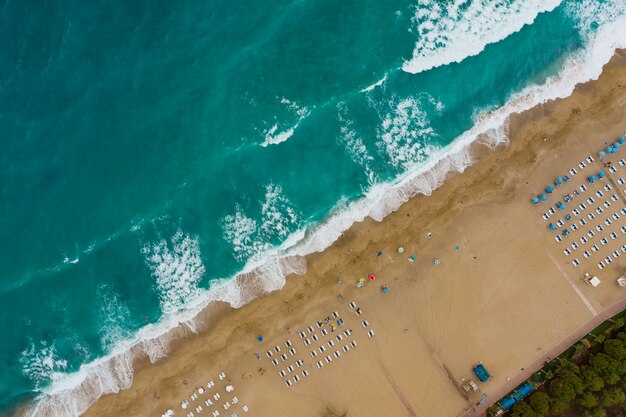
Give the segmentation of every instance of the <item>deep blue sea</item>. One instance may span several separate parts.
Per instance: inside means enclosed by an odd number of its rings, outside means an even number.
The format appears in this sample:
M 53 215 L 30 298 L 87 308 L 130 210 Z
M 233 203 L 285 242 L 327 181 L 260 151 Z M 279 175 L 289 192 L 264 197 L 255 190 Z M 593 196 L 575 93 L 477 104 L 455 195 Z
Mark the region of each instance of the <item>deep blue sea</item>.
M 547 99 L 569 95 L 576 83 L 597 77 L 616 47 L 626 47 L 626 0 L 364 0 L 170 1 L 70 0 L 32 1 L 0 0 L 0 321 L 0 415 L 24 401 L 44 404 L 33 415 L 56 408 L 58 416 L 76 416 L 101 393 L 128 386 L 133 374 L 123 354 L 131 346 L 157 334 L 216 298 L 240 306 L 250 299 L 230 278 L 283 254 L 321 250 L 355 220 L 369 214 L 380 219 L 410 195 L 437 187 L 439 174 L 424 174 L 438 159 L 449 158 L 447 168 L 461 170 L 470 162 L 463 148 L 481 133 L 494 143 L 504 142 L 506 117 Z M 266 268 L 253 285 L 268 281 L 266 290 L 279 288 L 286 268 Z

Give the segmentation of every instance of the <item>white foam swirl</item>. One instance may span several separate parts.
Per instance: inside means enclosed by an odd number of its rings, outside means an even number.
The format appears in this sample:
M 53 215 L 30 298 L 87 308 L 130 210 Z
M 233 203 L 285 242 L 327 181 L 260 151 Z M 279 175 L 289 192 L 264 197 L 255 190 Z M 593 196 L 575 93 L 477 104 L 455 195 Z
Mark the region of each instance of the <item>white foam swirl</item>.
M 418 37 L 413 51 L 412 58 L 403 64 L 402 69 L 410 73 L 418 73 L 437 67 L 464 60 L 465 58 L 479 54 L 488 44 L 495 43 L 518 31 L 525 25 L 531 24 L 540 13 L 554 10 L 562 0 L 457 0 L 443 4 L 434 0 L 418 0 L 412 20 L 414 26 L 412 30 Z
M 162 239 L 158 242 L 144 245 L 142 252 L 145 256 L 145 260 L 156 281 L 162 311 L 167 314 L 173 313 L 183 307 L 188 300 L 198 296 L 198 284 L 206 271 L 201 259 L 198 238 L 185 234 L 179 229 L 170 240 Z

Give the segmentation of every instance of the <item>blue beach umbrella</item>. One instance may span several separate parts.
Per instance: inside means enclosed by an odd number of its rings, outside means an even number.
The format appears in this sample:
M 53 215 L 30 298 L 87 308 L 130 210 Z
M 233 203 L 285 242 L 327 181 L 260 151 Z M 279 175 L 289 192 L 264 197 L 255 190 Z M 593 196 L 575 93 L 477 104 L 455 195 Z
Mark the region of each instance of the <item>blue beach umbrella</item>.
M 605 151 L 608 153 L 613 153 L 613 148 L 611 146 L 607 146 L 609 147 L 606 147 Z
M 589 182 L 591 183 L 595 182 L 596 178 L 596 176 L 595 175 L 591 175 L 588 179 Z
M 599 171 L 598 174 L 598 178 L 601 179 L 605 176 L 604 172 L 603 171 Z
M 600 151 L 598 154 L 600 158 L 603 158 L 605 156 L 605 152 L 604 151 Z
M 559 208 L 562 210 L 565 210 L 566 208 L 566 204 L 562 203 Z
M 545 191 L 547 192 L 545 193 L 551 194 L 553 192 L 554 188 L 550 185 L 547 187 L 546 187 Z
M 537 205 L 539 203 L 539 199 L 537 197 L 533 197 L 532 200 L 531 200 L 534 205 Z
M 619 143 L 622 144 L 625 142 L 626 142 L 626 138 L 622 137 L 621 136 L 618 140 Z
M 262 336 L 258 336 L 257 338 L 258 342 L 262 342 L 264 341 L 264 337 Z
M 613 144 L 613 148 L 615 149 L 619 149 L 621 146 L 619 142 L 615 142 L 617 143 Z
M 557 226 L 552 223 L 550 223 L 549 226 L 550 230 L 555 231 L 557 230 Z
M 542 194 L 539 195 L 539 198 L 543 201 L 547 201 L 547 199 L 548 199 L 546 195 L 542 193 Z
M 563 178 L 559 177 L 557 177 L 556 182 L 558 184 L 562 184 L 563 182 Z

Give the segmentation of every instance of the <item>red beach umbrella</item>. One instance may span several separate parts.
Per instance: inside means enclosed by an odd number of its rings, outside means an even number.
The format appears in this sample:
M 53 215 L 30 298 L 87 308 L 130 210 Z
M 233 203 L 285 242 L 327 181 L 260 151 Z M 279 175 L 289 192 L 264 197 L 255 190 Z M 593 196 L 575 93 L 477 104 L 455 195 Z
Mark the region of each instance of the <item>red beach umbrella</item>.
M 370 281 L 374 281 L 376 278 L 375 274 L 369 274 L 368 278 L 369 278 Z

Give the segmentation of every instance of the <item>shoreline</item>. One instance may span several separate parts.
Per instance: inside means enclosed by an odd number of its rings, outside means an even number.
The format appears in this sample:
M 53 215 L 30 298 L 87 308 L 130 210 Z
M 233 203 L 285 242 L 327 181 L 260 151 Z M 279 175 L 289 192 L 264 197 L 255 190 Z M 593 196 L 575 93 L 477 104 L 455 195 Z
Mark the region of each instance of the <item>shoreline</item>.
M 207 328 L 214 324 L 217 319 L 207 322 L 212 314 L 207 314 L 205 309 L 195 321 L 198 325 L 197 331 L 199 335 L 194 334 L 188 331 L 182 326 L 182 331 L 176 328 L 171 332 L 187 334 L 186 336 L 178 337 L 172 342 L 171 349 L 176 357 L 178 349 L 185 345 L 188 340 L 205 337 L 212 332 L 210 329 L 207 333 Z M 535 115 L 532 117 L 540 117 L 541 113 L 550 112 L 550 107 L 555 106 L 554 101 L 546 104 L 537 106 L 521 115 L 513 115 L 510 120 L 509 126 L 511 131 L 515 131 L 519 126 L 533 122 L 525 119 L 531 115 Z M 358 232 L 352 229 L 363 229 L 372 225 L 375 221 L 370 218 L 357 223 L 345 232 L 345 236 L 339 241 L 335 241 L 327 250 L 332 250 L 336 247 L 342 247 L 351 241 Z M 479 141 L 471 145 L 469 155 L 475 156 L 481 153 L 481 159 L 489 158 L 492 152 L 486 149 L 484 144 Z M 229 307 L 225 307 L 218 302 L 215 308 L 223 312 L 220 315 L 222 319 L 237 311 Z M 307 255 L 307 260 L 310 265 L 318 261 L 324 256 L 325 251 Z M 413 204 L 415 200 L 423 200 L 427 195 L 417 195 L 396 210 L 402 211 L 403 207 Z M 614 61 L 623 60 L 623 51 L 616 54 L 619 58 L 614 58 L 604 70 L 619 65 Z M 445 182 L 444 187 L 450 181 L 451 177 L 460 177 L 454 173 L 449 175 L 449 170 L 442 178 Z M 144 368 L 142 363 L 136 363 L 136 379 Z M 576 91 L 583 91 L 589 83 L 587 83 L 576 87 Z M 250 305 L 254 304 L 259 300 L 265 299 L 275 293 L 253 300 Z M 148 365 L 147 368 L 154 366 L 158 366 L 169 361 L 166 359 L 156 365 Z M 483 163 L 482 159 L 476 164 L 470 165 L 470 169 Z M 298 277 L 291 277 L 290 281 L 298 280 Z M 87 415 L 92 411 L 88 410 Z M 309 271 L 305 275 L 309 275 Z
M 244 314 L 244 310 L 257 309 L 262 309 L 265 313 L 265 317 L 271 317 L 270 311 L 273 310 L 270 306 L 264 306 L 258 307 L 262 304 L 267 304 L 268 298 L 276 298 L 284 300 L 291 300 L 297 291 L 297 286 L 304 286 L 308 293 L 314 288 L 321 290 L 324 289 L 328 298 L 328 287 L 333 287 L 337 284 L 332 282 L 332 278 L 324 280 L 318 283 L 302 283 L 306 278 L 292 277 L 287 283 L 284 290 L 258 299 L 251 302 L 246 308 L 234 311 L 225 318 L 225 321 L 233 321 L 233 315 L 243 316 L 242 318 L 258 315 L 259 311 L 254 314 L 250 312 Z M 223 351 L 227 345 L 232 345 L 228 352 L 220 352 L 224 358 L 218 361 L 222 363 L 228 363 L 228 358 L 234 355 L 231 350 L 236 350 L 237 343 L 234 341 L 247 333 L 246 339 L 252 334 L 256 333 L 269 334 L 280 332 L 280 330 L 274 330 L 274 332 L 264 331 L 263 321 L 252 320 L 241 329 L 239 327 L 231 336 L 218 334 L 218 338 L 223 342 L 219 344 Z M 520 130 L 529 124 L 533 124 L 540 120 L 553 116 L 554 108 L 558 106 L 562 101 L 559 101 L 540 106 L 536 108 L 528 114 L 515 116 L 511 121 L 511 129 L 515 137 L 515 130 Z M 342 248 L 349 247 L 354 252 L 363 253 L 364 246 L 372 246 L 362 242 L 358 243 L 359 228 L 362 231 L 376 226 L 376 222 L 370 219 L 368 219 L 363 222 L 358 224 L 346 232 L 344 237 L 340 241 L 333 244 L 331 248 Z M 115 396 L 108 396 L 103 398 L 84 415 L 107 415 L 105 410 L 115 414 L 115 409 L 120 406 L 117 404 L 111 404 L 111 399 Z M 325 256 L 325 252 L 311 255 L 308 263 L 310 267 L 305 276 L 319 272 L 321 261 Z M 427 199 L 421 195 L 416 197 L 411 201 L 403 206 L 397 213 L 402 214 L 393 214 L 389 217 L 398 217 L 411 209 L 407 206 L 413 205 L 418 201 L 426 203 Z M 512 152 L 514 147 L 520 147 L 519 143 L 512 141 L 512 144 L 505 150 L 487 154 L 484 158 L 486 160 L 495 158 L 497 160 L 501 152 L 507 153 Z M 189 344 L 194 344 L 197 350 L 198 341 L 202 339 L 208 339 L 211 334 L 216 332 L 220 327 L 224 327 L 224 323 L 217 325 L 215 329 L 209 331 L 204 335 L 193 337 Z M 139 381 L 143 374 L 148 372 L 151 368 L 165 367 L 170 360 L 169 359 L 157 364 L 137 371 L 135 380 Z M 607 72 L 613 68 L 623 69 L 623 54 L 618 52 L 618 58 L 613 59 L 611 64 L 606 67 Z M 451 187 L 454 182 L 463 182 L 465 176 L 455 176 L 441 188 Z M 591 82 L 579 88 L 574 95 L 593 92 L 593 90 L 586 91 L 593 82 Z M 477 171 L 478 167 L 484 166 L 487 162 L 481 161 L 469 169 Z M 181 346 L 181 349 L 194 351 L 194 346 Z M 357 262 L 361 255 L 346 255 L 355 259 L 353 260 Z M 330 267 L 322 268 L 324 273 L 332 268 L 332 263 Z M 287 317 L 285 322 L 289 324 L 291 318 Z M 224 338 L 229 341 L 234 343 L 225 343 Z M 219 351 L 213 351 L 214 355 Z M 434 196 L 428 198 L 433 200 Z M 176 352 L 172 358 L 177 356 Z M 619 65 L 617 61 L 622 61 Z M 243 320 L 244 324 L 248 321 Z M 547 135 L 551 132 L 545 132 Z M 208 358 L 210 355 L 204 355 Z M 107 407 L 114 405 L 112 408 Z

